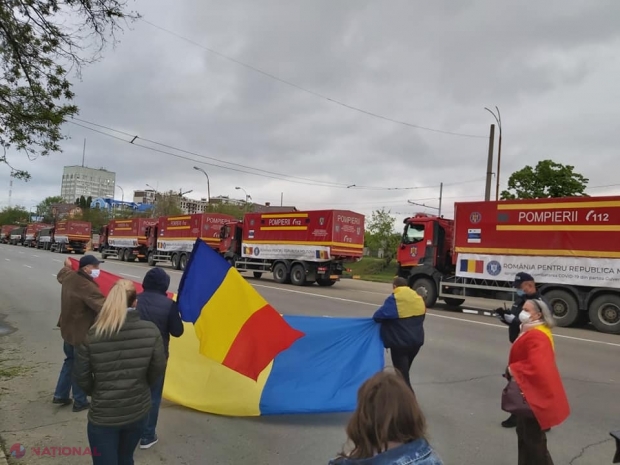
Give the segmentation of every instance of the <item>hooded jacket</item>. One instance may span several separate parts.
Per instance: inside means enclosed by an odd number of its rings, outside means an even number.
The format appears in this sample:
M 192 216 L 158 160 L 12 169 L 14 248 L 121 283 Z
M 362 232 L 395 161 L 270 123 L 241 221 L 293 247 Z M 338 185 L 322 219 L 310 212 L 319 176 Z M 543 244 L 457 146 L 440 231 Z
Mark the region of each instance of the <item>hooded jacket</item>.
M 425 439 L 419 439 L 399 446 L 369 458 L 365 459 L 355 459 L 341 458 L 330 461 L 328 465 L 392 465 L 396 464 L 411 465 L 443 465 L 443 462 Z
M 179 337 L 183 334 L 184 329 L 183 325 L 176 302 L 166 296 L 170 282 L 170 278 L 166 272 L 160 268 L 152 268 L 145 276 L 143 282 L 143 293 L 138 295 L 137 311 L 139 312 L 141 319 L 153 322 L 160 331 L 164 345 L 165 354 L 167 358 L 169 354 L 169 344 L 170 336 Z
M 426 312 L 426 307 L 422 298 L 413 290 L 406 286 L 396 288 L 375 313 L 372 318 L 381 324 L 380 334 L 385 347 L 391 349 L 409 349 L 422 346 L 424 342 L 424 330 L 423 325 Z

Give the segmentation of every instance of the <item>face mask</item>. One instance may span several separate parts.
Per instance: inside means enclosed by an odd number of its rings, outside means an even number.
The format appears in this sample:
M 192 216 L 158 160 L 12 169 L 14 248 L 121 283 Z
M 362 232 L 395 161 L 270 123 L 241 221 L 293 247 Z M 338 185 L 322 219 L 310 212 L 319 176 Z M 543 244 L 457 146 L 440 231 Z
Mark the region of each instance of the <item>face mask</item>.
M 98 269 L 95 269 L 91 270 L 90 276 L 94 279 L 98 278 L 100 274 L 100 270 Z
M 530 314 L 527 312 L 528 311 L 522 310 L 519 315 L 519 319 L 522 324 L 525 324 L 530 322 L 531 318 Z
M 517 295 L 519 296 L 523 296 L 525 295 L 525 291 L 524 291 L 520 289 L 519 288 L 516 292 Z

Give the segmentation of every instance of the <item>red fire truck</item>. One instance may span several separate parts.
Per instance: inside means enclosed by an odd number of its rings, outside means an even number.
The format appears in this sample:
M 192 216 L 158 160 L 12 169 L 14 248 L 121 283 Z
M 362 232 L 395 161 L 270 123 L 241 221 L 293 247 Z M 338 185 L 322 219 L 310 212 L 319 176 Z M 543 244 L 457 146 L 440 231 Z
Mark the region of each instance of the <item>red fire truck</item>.
M 290 283 L 300 286 L 316 282 L 319 286 L 331 286 L 339 279 L 344 270 L 344 263 L 358 260 L 363 256 L 364 238 L 364 216 L 350 211 L 333 210 L 280 213 L 247 213 L 242 221 L 233 221 L 224 226 L 222 230 L 219 252 L 239 271 L 252 272 L 257 279 L 264 273 L 271 272 L 277 283 Z
M 25 232 L 25 236 L 24 240 L 23 245 L 29 247 L 35 247 L 38 241 L 39 233 L 43 230 L 47 228 L 51 228 L 52 226 L 48 224 L 42 223 L 32 223 L 27 226 Z
M 51 231 L 51 244 L 49 250 L 53 252 L 63 253 L 68 252 L 74 252 L 77 254 L 84 254 L 88 243 L 91 239 L 91 222 L 71 220 L 62 220 L 57 223 Z
M 102 227 L 99 236 L 99 247 L 102 259 L 111 258 L 116 258 L 122 261 L 133 261 L 138 260 L 144 262 L 147 260 L 148 247 L 147 234 L 147 229 L 158 224 L 158 219 L 148 218 L 133 218 L 131 219 L 119 219 L 111 220 L 108 225 Z
M 439 297 L 451 306 L 460 306 L 467 297 L 513 300 L 515 291 L 511 286 L 516 274 L 523 271 L 534 276 L 541 293 L 550 303 L 558 325 L 565 327 L 589 322 L 601 332 L 620 334 L 620 197 L 576 197 L 572 198 L 455 203 L 455 221 L 419 213 L 404 220 L 405 227 L 398 255 L 399 275 L 408 279 L 411 287 L 424 297 L 427 306 L 432 307 Z
M 174 269 L 184 270 L 196 240 L 199 236 L 205 243 L 215 249 L 219 247 L 219 237 L 222 226 L 227 223 L 236 219 L 232 216 L 218 213 L 202 213 L 194 214 L 160 217 L 155 225 L 146 228 L 147 242 L 147 263 L 152 266 L 162 262 L 171 264 Z
M 0 229 L 0 243 L 7 244 L 10 242 L 10 234 L 12 230 L 18 227 L 17 225 L 2 225 Z

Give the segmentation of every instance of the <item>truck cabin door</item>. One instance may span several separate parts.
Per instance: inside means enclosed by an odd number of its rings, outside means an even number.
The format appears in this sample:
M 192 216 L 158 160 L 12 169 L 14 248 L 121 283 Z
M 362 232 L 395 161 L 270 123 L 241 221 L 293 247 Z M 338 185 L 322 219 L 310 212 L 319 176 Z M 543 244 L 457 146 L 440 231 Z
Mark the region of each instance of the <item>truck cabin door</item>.
M 147 246 L 150 249 L 156 249 L 157 233 L 157 226 L 147 226 L 145 229 L 145 234 L 146 238 Z
M 219 252 L 222 254 L 226 254 L 230 249 L 232 244 L 231 225 L 227 224 L 221 227 L 220 234 Z
M 437 240 L 440 233 L 437 231 L 438 223 L 431 219 L 427 220 L 422 219 L 418 220 L 414 220 L 406 224 L 399 253 L 399 257 L 398 261 L 405 266 L 425 265 L 436 266 L 436 262 Z

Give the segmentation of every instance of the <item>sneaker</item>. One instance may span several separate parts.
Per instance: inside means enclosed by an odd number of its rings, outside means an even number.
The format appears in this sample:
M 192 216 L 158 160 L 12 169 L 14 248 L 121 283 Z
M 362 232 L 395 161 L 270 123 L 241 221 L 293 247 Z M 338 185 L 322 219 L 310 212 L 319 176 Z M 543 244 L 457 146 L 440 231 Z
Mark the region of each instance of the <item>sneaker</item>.
M 72 402 L 73 401 L 69 398 L 58 398 L 54 397 L 52 402 L 54 403 L 52 404 L 58 404 L 62 406 L 66 406 L 71 404 Z
M 157 443 L 158 441 L 157 435 L 152 439 L 141 439 L 140 444 L 140 449 L 144 450 L 148 449 Z
M 509 418 L 501 423 L 502 427 L 507 428 L 513 428 L 517 426 L 516 416 L 512 415 Z
M 79 406 L 75 404 L 74 405 L 72 411 L 77 413 L 82 411 L 87 410 L 90 408 L 90 403 L 86 403 L 86 404 Z

